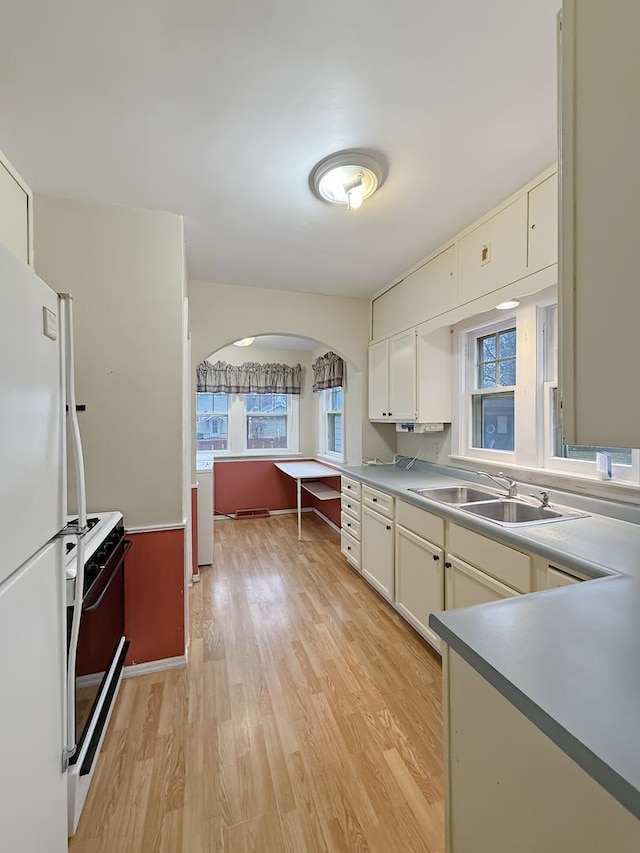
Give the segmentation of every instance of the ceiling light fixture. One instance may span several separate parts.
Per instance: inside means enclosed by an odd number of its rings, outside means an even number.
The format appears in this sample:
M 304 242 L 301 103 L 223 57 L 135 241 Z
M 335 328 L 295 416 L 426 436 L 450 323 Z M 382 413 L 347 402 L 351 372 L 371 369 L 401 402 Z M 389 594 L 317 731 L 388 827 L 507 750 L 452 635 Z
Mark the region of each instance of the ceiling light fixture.
M 520 304 L 519 300 L 514 299 L 499 303 L 496 307 L 496 309 L 501 310 L 507 310 L 515 308 L 519 306 Z
M 359 151 L 351 150 L 332 155 L 321 160 L 313 169 L 310 176 L 310 186 L 314 194 L 322 200 L 332 203 L 346 205 L 348 210 L 356 209 L 380 187 L 384 179 L 382 167 L 374 157 Z
M 246 337 L 234 342 L 234 345 L 240 347 L 246 347 L 251 345 L 254 341 L 254 337 Z

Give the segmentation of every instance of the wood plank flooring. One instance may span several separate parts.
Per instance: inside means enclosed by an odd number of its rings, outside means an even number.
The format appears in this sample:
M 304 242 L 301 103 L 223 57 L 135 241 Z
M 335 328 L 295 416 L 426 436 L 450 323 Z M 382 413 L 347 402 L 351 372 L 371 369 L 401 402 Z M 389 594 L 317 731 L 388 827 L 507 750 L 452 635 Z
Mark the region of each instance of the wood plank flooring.
M 72 853 L 358 853 L 444 853 L 442 770 L 441 672 L 439 657 L 341 558 L 337 535 L 314 515 L 305 514 L 303 543 L 297 542 L 295 515 L 276 516 L 264 520 L 226 521 L 217 525 L 216 567 L 203 570 L 202 581 L 191 589 L 191 649 L 187 668 L 128 679 L 123 683 L 79 827 L 69 846 Z

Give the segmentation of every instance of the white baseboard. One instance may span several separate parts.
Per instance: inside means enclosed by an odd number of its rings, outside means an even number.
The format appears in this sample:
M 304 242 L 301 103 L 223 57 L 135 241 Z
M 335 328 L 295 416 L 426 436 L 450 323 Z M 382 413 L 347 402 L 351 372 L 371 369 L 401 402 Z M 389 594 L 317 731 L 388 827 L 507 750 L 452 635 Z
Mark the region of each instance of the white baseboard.
M 329 526 L 336 532 L 339 534 L 341 533 L 341 528 L 336 525 L 320 512 L 317 508 L 313 508 L 314 513 L 325 523 Z
M 276 515 L 293 514 L 297 513 L 297 508 L 292 509 L 270 510 L 269 513 L 271 515 Z M 236 520 L 233 516 L 223 515 L 214 515 L 214 521 Z M 316 511 L 311 507 L 304 507 L 301 509 L 302 513 Z M 249 518 L 244 519 L 239 520 L 252 520 Z
M 123 678 L 132 677 L 186 666 L 186 655 L 179 656 L 152 661 L 133 665 L 125 666 L 123 672 Z

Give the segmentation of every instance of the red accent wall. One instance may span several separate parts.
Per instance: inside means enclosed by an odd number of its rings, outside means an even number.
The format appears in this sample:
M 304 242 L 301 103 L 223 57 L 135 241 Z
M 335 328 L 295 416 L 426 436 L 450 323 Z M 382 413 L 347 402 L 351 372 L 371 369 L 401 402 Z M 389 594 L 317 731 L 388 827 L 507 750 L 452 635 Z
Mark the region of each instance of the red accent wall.
M 127 556 L 125 575 L 125 633 L 131 644 L 126 661 L 127 665 L 180 656 L 185 652 L 184 621 L 184 528 L 140 533 L 131 533 L 127 535 L 133 544 Z
M 277 469 L 272 461 L 259 460 L 251 461 L 216 461 L 214 465 L 215 490 L 215 514 L 232 514 L 238 509 L 265 507 L 271 510 L 292 509 L 296 507 L 296 488 L 295 481 Z
M 296 506 L 296 481 L 275 467 L 275 463 L 267 460 L 230 461 L 216 460 L 214 467 L 215 489 L 215 514 L 232 514 L 238 509 L 245 509 L 266 507 L 270 510 L 294 510 Z M 317 509 L 337 526 L 340 527 L 340 501 L 321 501 L 303 490 L 302 497 L 302 507 L 312 507 Z M 340 475 L 333 478 L 323 479 L 323 482 L 340 492 L 341 485 Z
M 199 574 L 199 569 L 197 557 L 198 529 L 198 499 L 197 486 L 192 486 L 191 493 L 191 525 L 192 539 L 192 572 L 194 576 Z

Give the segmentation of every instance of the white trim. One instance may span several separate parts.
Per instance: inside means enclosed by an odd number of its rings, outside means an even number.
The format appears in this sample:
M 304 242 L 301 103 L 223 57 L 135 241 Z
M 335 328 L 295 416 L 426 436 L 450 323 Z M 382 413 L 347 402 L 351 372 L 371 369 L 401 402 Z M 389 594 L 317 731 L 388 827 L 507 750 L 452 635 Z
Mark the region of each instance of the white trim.
M 269 510 L 269 515 L 280 515 L 293 514 L 297 513 L 297 508 L 288 509 Z M 214 515 L 214 521 L 236 520 L 233 514 L 228 515 Z M 302 507 L 300 512 L 311 512 L 315 509 L 311 507 Z M 250 520 L 250 518 L 245 519 L 241 518 L 240 521 L 245 520 Z
M 125 666 L 123 670 L 123 678 L 128 678 L 151 673 L 159 672 L 186 666 L 187 660 L 186 654 L 178 656 L 151 661 L 133 665 Z
M 313 512 L 320 517 L 323 522 L 325 523 L 337 533 L 341 535 L 341 528 L 336 525 L 329 519 L 320 512 L 317 508 L 313 508 Z
M 186 525 L 186 519 L 181 522 L 167 524 L 127 527 L 125 532 L 128 534 L 146 533 L 185 529 Z

